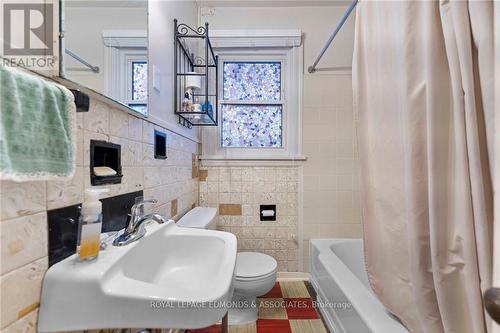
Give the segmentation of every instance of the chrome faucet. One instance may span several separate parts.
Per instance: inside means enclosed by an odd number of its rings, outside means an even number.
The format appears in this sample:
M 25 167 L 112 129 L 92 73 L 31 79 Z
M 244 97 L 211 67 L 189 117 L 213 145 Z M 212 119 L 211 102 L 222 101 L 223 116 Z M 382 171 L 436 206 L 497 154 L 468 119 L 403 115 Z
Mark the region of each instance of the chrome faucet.
M 144 223 L 148 221 L 154 221 L 160 224 L 164 224 L 167 220 L 159 214 L 151 214 L 143 215 L 143 206 L 150 203 L 154 204 L 157 203 L 157 199 L 150 199 L 141 201 L 133 205 L 131 211 L 131 217 L 129 222 L 126 228 L 123 233 L 114 239 L 113 244 L 115 246 L 122 246 L 127 245 L 141 238 L 145 235 L 146 231 Z

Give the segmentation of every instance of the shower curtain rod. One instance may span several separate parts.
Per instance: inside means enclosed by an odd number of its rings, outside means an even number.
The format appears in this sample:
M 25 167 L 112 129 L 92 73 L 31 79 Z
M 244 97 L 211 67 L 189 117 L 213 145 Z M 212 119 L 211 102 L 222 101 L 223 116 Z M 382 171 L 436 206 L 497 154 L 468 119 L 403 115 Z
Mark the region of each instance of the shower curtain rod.
M 344 24 L 354 8 L 357 4 L 359 0 L 352 0 L 352 1 L 348 8 L 342 17 L 339 23 L 321 51 L 319 55 L 315 61 L 312 65 L 308 67 L 308 73 L 312 73 L 316 72 L 316 67 L 319 62 L 329 47 L 333 40 Z

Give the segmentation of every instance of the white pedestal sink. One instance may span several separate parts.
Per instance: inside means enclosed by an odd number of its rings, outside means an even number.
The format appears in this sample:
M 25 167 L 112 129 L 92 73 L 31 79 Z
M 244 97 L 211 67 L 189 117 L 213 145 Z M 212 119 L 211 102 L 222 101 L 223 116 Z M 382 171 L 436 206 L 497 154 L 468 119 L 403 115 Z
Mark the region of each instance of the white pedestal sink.
M 106 250 L 102 251 L 95 262 L 77 262 L 74 255 L 52 266 L 46 274 L 43 284 L 38 326 L 39 332 L 51 332 L 106 328 L 199 328 L 209 326 L 221 319 L 227 311 L 233 292 L 233 276 L 236 260 L 237 244 L 235 236 L 225 232 L 177 227 L 173 221 L 160 225 L 148 225 L 146 234 L 142 239 L 123 247 L 108 246 Z

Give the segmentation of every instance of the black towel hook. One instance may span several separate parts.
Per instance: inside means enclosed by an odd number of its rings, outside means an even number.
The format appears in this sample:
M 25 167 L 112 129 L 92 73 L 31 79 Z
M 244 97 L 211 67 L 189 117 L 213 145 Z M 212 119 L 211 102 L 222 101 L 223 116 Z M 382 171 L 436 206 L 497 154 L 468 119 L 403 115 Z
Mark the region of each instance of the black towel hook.
M 76 112 L 88 112 L 90 103 L 89 96 L 79 90 L 75 89 L 70 89 L 74 96 L 74 99 L 76 107 Z

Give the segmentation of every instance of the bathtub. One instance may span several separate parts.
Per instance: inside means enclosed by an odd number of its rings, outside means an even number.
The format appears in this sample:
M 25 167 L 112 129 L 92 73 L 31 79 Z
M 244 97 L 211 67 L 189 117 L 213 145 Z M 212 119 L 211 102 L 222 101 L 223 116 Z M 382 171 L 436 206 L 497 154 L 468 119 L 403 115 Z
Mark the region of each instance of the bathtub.
M 338 333 L 372 332 L 379 333 L 408 333 L 408 331 L 394 316 L 389 313 L 371 290 L 364 266 L 363 249 L 363 243 L 361 239 L 316 239 L 310 241 L 310 256 L 311 282 L 317 293 L 318 308 L 322 314 L 331 332 Z

